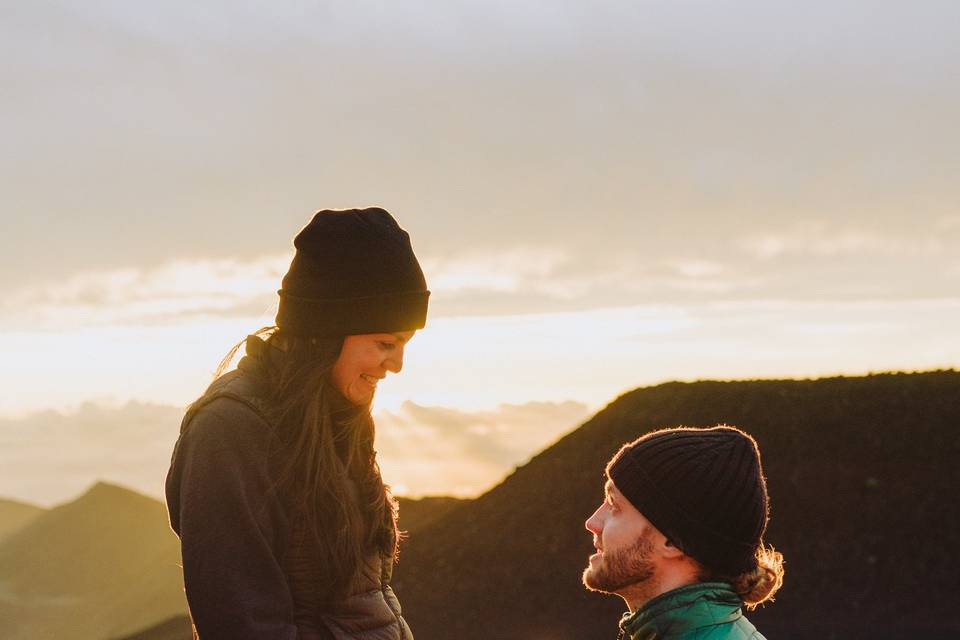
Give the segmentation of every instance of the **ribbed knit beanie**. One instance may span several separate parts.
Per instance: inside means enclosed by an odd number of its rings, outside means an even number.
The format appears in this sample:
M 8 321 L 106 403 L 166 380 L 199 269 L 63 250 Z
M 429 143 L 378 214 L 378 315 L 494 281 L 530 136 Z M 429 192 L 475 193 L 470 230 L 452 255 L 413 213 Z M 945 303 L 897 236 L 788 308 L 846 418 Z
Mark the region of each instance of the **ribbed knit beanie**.
M 655 431 L 624 445 L 607 466 L 607 474 L 619 490 L 656 528 L 685 552 L 709 569 L 727 575 L 738 575 L 756 568 L 755 553 L 761 542 L 768 518 L 769 502 L 757 444 L 751 436 L 734 427 L 719 426 L 705 429 L 677 428 Z
M 429 293 L 422 270 L 412 249 L 409 236 L 386 210 L 378 208 L 319 211 L 294 239 L 296 251 L 288 271 L 283 278 L 276 324 L 282 330 L 294 335 L 313 337 L 328 337 L 413 330 L 425 327 Z

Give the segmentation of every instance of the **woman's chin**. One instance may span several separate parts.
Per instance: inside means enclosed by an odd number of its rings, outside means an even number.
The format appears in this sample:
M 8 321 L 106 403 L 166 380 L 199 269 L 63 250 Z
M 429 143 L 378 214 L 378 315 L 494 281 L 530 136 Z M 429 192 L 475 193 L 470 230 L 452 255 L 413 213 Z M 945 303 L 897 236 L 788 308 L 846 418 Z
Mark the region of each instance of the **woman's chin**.
M 373 389 L 366 390 L 360 389 L 351 389 L 350 393 L 346 394 L 347 400 L 352 404 L 358 406 L 368 405 L 372 403 L 375 393 Z

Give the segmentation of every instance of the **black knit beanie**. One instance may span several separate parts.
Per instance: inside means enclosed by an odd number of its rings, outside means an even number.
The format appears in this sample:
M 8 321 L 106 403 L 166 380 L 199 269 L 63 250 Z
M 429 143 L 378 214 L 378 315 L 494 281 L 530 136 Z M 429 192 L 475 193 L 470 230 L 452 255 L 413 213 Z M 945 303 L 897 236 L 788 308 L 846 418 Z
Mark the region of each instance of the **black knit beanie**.
M 725 575 L 738 575 L 756 568 L 755 553 L 761 542 L 768 517 L 769 502 L 757 444 L 751 436 L 734 427 L 718 426 L 710 429 L 677 428 L 655 431 L 623 446 L 607 465 L 607 474 L 622 494 L 666 537 L 707 568 Z
M 415 330 L 425 326 L 429 293 L 422 271 L 411 246 L 409 236 L 385 210 L 378 208 L 319 211 L 294 240 L 296 251 L 287 274 L 283 278 L 276 324 L 282 330 L 293 335 L 313 337 L 327 337 Z

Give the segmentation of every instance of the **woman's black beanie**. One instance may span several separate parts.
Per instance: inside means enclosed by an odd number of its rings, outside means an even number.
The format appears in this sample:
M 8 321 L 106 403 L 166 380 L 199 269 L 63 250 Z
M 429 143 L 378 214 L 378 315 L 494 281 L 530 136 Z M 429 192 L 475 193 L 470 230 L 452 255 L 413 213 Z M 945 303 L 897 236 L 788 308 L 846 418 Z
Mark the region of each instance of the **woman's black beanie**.
M 377 208 L 341 210 L 319 211 L 294 239 L 295 254 L 287 273 L 283 278 L 276 324 L 281 330 L 294 335 L 313 337 L 335 337 L 348 335 L 416 330 L 425 327 L 429 293 L 422 270 L 412 249 L 409 236 L 386 210 Z
M 708 569 L 724 575 L 734 576 L 757 568 L 755 554 L 762 541 L 769 513 L 769 502 L 757 444 L 751 436 L 734 427 L 718 426 L 706 429 L 678 428 L 655 431 L 624 445 L 607 466 L 607 474 L 620 492 L 665 536 Z

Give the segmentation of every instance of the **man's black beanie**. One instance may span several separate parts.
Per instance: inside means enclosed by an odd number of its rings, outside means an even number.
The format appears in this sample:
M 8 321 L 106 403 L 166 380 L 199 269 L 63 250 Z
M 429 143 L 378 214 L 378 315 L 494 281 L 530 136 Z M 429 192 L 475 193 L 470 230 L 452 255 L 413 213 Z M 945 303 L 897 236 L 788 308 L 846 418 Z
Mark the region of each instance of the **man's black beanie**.
M 768 518 L 769 502 L 757 444 L 751 436 L 733 427 L 720 426 L 707 429 L 678 428 L 655 431 L 624 445 L 607 466 L 607 474 L 620 492 L 662 533 L 686 553 L 712 571 L 729 576 L 735 576 L 756 568 L 755 554 L 761 542 Z
M 412 249 L 409 236 L 386 210 L 378 208 L 319 211 L 294 240 L 296 251 L 287 274 L 283 277 L 276 323 L 281 330 L 294 335 L 313 337 L 336 337 L 349 335 L 417 330 L 425 326 L 429 293 L 421 268 Z

